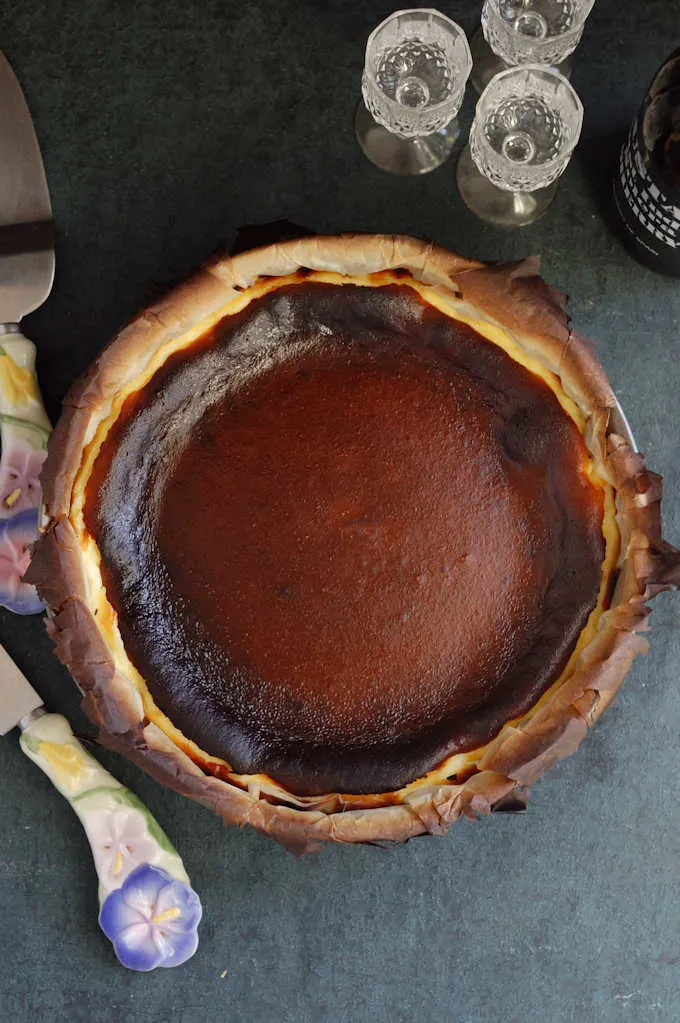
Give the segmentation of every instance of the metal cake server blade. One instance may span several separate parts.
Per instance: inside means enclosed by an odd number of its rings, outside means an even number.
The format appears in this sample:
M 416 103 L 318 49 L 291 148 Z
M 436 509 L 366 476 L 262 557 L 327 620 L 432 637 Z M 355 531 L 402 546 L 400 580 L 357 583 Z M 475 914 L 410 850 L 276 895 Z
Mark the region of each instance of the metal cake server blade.
M 46 177 L 40 150 L 30 113 L 20 86 L 6 58 L 0 52 L 0 141 L 2 156 L 0 160 L 0 322 L 7 324 L 18 324 L 22 318 L 42 304 L 51 292 L 54 275 L 54 259 L 52 213 Z
M 39 473 L 45 457 L 50 424 L 42 403 L 35 374 L 35 346 L 22 334 L 19 325 L 23 317 L 42 304 L 51 291 L 54 275 L 54 253 L 51 205 L 41 153 L 23 92 L 6 58 L 0 53 L 0 438 L 2 449 L 0 460 L 0 604 L 17 613 L 27 614 L 39 612 L 43 606 L 34 588 L 20 579 L 29 562 L 29 547 L 37 535 L 41 500 Z
M 86 830 L 99 880 L 100 924 L 123 966 L 144 972 L 159 966 L 178 966 L 196 952 L 198 942 L 197 929 L 202 913 L 200 899 L 192 888 L 181 858 L 147 808 L 95 760 L 81 745 L 64 716 L 47 712 L 42 700 L 1 645 L 0 650 L 0 737 L 17 725 L 21 730 L 20 745 L 24 753 L 40 767 L 73 808 Z M 130 904 L 141 899 L 148 907 L 147 919 L 135 916 L 139 927 L 132 943 L 129 934 Z

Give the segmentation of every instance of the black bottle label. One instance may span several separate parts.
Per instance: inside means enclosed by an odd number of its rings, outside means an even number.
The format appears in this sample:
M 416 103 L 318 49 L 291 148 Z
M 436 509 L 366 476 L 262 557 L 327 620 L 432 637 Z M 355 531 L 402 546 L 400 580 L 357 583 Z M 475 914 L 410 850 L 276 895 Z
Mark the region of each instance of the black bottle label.
M 625 239 L 640 262 L 659 272 L 680 277 L 680 207 L 675 205 L 667 191 L 654 180 L 643 156 L 639 126 L 634 124 L 621 151 L 618 169 L 614 182 L 614 195 L 617 208 L 625 229 Z

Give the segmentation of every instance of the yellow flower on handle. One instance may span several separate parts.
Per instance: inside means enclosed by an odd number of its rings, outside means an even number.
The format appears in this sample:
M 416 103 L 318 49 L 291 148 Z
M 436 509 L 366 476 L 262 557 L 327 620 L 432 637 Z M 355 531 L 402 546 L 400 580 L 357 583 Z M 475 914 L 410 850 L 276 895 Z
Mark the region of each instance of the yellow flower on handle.
M 75 793 L 82 789 L 88 780 L 92 770 L 90 760 L 76 746 L 66 743 L 56 743 L 44 740 L 39 740 L 37 753 L 46 761 L 49 769 L 50 776 L 60 789 L 68 793 Z
M 13 407 L 19 407 L 40 401 L 35 376 L 30 370 L 17 364 L 5 350 L 0 347 L 0 385 L 9 404 Z

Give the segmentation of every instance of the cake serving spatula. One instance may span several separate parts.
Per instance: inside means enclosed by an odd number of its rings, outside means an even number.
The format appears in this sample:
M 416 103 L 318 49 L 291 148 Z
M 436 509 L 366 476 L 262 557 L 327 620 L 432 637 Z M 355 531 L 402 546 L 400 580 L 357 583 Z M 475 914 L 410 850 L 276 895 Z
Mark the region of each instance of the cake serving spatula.
M 42 403 L 35 374 L 35 345 L 22 334 L 19 325 L 23 317 L 40 306 L 51 292 L 54 275 L 54 256 L 51 206 L 42 158 L 29 111 L 20 86 L 6 58 L 0 52 L 0 437 L 2 449 L 0 461 L 0 604 L 17 613 L 32 614 L 43 609 L 34 587 L 20 581 L 29 561 L 29 547 L 37 535 L 41 494 L 38 476 L 45 457 L 50 424 Z

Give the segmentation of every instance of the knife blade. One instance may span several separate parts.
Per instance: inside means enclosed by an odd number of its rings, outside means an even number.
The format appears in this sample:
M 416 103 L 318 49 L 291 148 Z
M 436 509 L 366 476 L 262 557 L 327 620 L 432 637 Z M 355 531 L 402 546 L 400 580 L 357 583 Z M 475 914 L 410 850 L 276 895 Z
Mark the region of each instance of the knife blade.
M 51 206 L 44 167 L 31 116 L 20 86 L 7 59 L 0 54 L 0 262 L 0 605 L 20 614 L 37 613 L 43 606 L 33 586 L 21 581 L 30 559 L 29 549 L 38 532 L 41 498 L 39 475 L 45 456 L 50 424 L 42 404 L 35 373 L 35 345 L 22 335 L 19 325 L 23 317 L 40 306 L 51 292 L 55 266 Z
M 0 736 L 4 736 L 14 727 L 18 725 L 43 706 L 43 701 L 5 650 L 0 645 Z
M 17 725 L 21 731 L 20 746 L 24 753 L 43 770 L 60 793 L 67 799 L 83 825 L 91 847 L 99 880 L 100 923 L 123 965 L 135 970 L 147 970 L 155 967 L 180 965 L 195 952 L 198 940 L 195 930 L 202 914 L 200 900 L 192 888 L 181 858 L 147 808 L 88 753 L 74 735 L 65 717 L 47 711 L 40 697 L 5 650 L 0 645 L 0 737 Z M 137 893 L 147 885 L 149 903 L 153 902 L 159 885 L 165 889 L 170 885 L 178 905 L 169 918 L 184 917 L 181 947 L 173 943 L 173 934 L 161 934 L 163 921 L 168 915 L 150 916 L 146 947 L 130 947 L 109 925 L 119 912 L 115 906 L 124 895 L 128 876 Z

